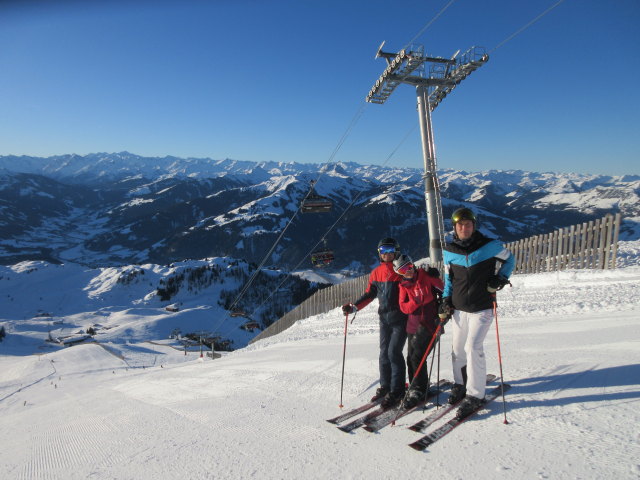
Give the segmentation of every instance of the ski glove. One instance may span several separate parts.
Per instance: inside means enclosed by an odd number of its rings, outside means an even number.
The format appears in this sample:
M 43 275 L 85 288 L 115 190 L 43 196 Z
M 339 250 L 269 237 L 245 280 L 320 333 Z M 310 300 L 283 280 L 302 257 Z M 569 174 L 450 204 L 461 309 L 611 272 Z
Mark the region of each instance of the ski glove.
M 487 291 L 491 293 L 495 293 L 497 291 L 502 289 L 505 285 L 510 284 L 509 280 L 505 277 L 500 275 L 496 275 L 491 277 L 488 281 L 487 286 Z
M 447 321 L 451 318 L 453 311 L 453 306 L 451 302 L 451 297 L 444 297 L 440 303 L 438 310 L 438 315 L 440 319 L 442 325 L 446 324 Z
M 357 312 L 357 308 L 354 304 L 350 303 L 346 304 L 345 303 L 342 307 L 343 314 L 346 315 Z
M 440 273 L 438 269 L 434 267 L 428 267 L 426 271 L 428 276 L 435 278 L 440 278 Z

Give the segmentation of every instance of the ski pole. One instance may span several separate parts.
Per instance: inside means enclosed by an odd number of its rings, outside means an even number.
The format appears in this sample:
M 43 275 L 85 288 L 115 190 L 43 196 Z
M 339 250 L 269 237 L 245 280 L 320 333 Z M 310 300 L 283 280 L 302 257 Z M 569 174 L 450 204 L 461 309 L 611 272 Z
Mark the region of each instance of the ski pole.
M 435 356 L 436 352 L 434 347 L 432 350 L 433 353 L 431 363 L 429 370 L 428 376 L 427 377 L 429 383 L 432 376 L 432 374 L 435 361 Z M 438 339 L 437 343 L 439 344 L 439 336 L 441 335 L 438 335 Z
M 441 351 L 440 348 L 441 344 L 438 340 L 437 349 L 438 347 L 437 375 L 437 383 L 436 381 L 437 389 L 437 394 L 436 407 L 437 409 L 440 405 L 439 401 L 440 399 L 440 355 Z
M 441 351 L 440 348 L 441 344 L 438 340 L 438 351 L 437 374 L 437 379 L 436 386 L 437 392 L 436 409 L 440 407 L 440 392 L 441 394 L 440 387 L 440 355 Z M 442 299 L 442 291 L 432 286 L 432 290 L 434 293 L 434 297 L 438 299 L 438 303 L 440 303 Z M 442 321 L 438 316 L 438 324 L 441 325 Z M 443 335 L 441 331 L 440 336 Z
M 343 350 L 342 369 L 341 380 L 340 401 L 339 408 L 343 408 L 343 396 L 344 374 L 345 365 L 346 351 L 347 330 L 348 326 L 348 314 L 345 314 L 344 338 L 343 345 Z
M 399 414 L 401 408 L 403 403 L 407 396 L 413 384 L 425 362 L 428 355 L 434 342 L 439 336 L 439 332 L 441 328 L 441 324 L 439 324 L 435 331 L 429 344 L 424 353 L 419 365 L 414 374 L 409 387 L 398 407 L 395 417 L 391 424 L 393 426 L 394 426 Z
M 501 352 L 498 321 L 497 308 L 496 296 L 495 293 L 492 295 L 493 299 L 493 310 L 495 321 L 496 329 L 497 345 L 499 364 L 500 369 L 501 385 L 501 389 L 503 404 L 503 411 L 504 419 L 503 423 L 508 424 L 506 413 L 506 403 L 504 391 L 504 380 L 503 373 Z
M 431 363 L 431 364 L 427 378 L 427 391 L 425 391 L 425 395 L 424 397 L 425 401 L 426 401 L 428 394 L 428 387 L 430 383 L 430 381 L 432 377 L 432 373 L 435 361 L 436 353 L 436 352 L 435 348 L 432 349 L 433 353 Z M 439 340 L 441 333 L 439 333 L 437 343 L 439 347 L 440 344 Z M 439 395 L 439 385 L 436 386 L 437 390 L 437 394 Z

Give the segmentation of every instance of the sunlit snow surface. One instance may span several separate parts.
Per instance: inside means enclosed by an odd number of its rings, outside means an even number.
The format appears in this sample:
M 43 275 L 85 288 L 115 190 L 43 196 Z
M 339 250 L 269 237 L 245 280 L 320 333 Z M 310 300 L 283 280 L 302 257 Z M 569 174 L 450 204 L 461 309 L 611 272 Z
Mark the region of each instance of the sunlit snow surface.
M 538 479 L 636 479 L 640 477 L 640 272 L 633 245 L 626 245 L 624 267 L 609 271 L 574 271 L 513 277 L 513 287 L 499 292 L 498 323 L 505 380 L 513 386 L 505 399 L 509 424 L 505 426 L 501 399 L 491 404 L 490 412 L 474 417 L 422 454 L 406 446 L 420 436 L 406 428 L 423 416 L 418 411 L 375 434 L 360 430 L 346 435 L 324 420 L 339 414 L 344 328 L 344 319 L 339 310 L 302 320 L 285 332 L 212 361 L 200 359 L 199 353 L 175 350 L 169 342 L 132 341 L 82 345 L 33 354 L 38 349 L 32 337 L 9 334 L 0 345 L 0 470 L 6 479 L 50 479 L 271 478 L 276 479 L 339 478 Z M 359 312 L 348 328 L 343 398 L 346 409 L 368 400 L 377 386 L 377 318 L 375 302 Z M 489 372 L 499 373 L 495 327 L 484 342 Z M 449 332 L 442 339 L 440 377 L 451 378 Z M 140 323 L 120 314 L 123 328 Z M 136 326 L 136 339 L 143 334 Z

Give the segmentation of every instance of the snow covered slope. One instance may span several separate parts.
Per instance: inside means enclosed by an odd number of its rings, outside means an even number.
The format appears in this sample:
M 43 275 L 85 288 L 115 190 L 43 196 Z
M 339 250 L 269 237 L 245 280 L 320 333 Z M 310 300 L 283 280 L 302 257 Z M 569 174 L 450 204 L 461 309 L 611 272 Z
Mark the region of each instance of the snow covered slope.
M 286 332 L 212 361 L 146 343 L 121 344 L 118 356 L 96 345 L 83 345 L 36 356 L 14 344 L 10 351 L 0 342 L 0 469 L 6 479 L 220 478 L 319 479 L 329 478 L 384 479 L 434 477 L 441 479 L 637 479 L 640 475 L 640 286 L 640 266 L 630 266 L 613 271 L 576 271 L 513 277 L 513 287 L 499 292 L 499 323 L 505 379 L 514 386 L 507 396 L 508 425 L 503 425 L 501 401 L 492 403 L 490 413 L 474 417 L 422 454 L 406 446 L 419 436 L 405 428 L 422 416 L 417 412 L 376 434 L 359 430 L 347 435 L 325 421 L 339 413 L 344 318 L 338 310 L 300 321 Z M 358 313 L 347 337 L 344 407 L 356 406 L 369 398 L 377 386 L 377 317 L 375 303 Z M 494 333 L 485 342 L 489 372 L 499 373 Z M 450 334 L 444 334 L 440 376 L 451 378 L 449 355 Z
M 226 257 L 180 262 L 165 266 L 151 264 L 93 269 L 73 264 L 58 265 L 45 262 L 22 262 L 12 266 L 0 266 L 0 297 L 3 301 L 0 325 L 8 334 L 0 351 L 12 353 L 15 348 L 23 354 L 48 351 L 60 348 L 59 344 L 45 343 L 45 339 L 71 339 L 92 329 L 96 331 L 95 339 L 100 342 L 118 343 L 166 340 L 175 330 L 184 335 L 200 332 L 206 337 L 219 336 L 221 341 L 230 341 L 232 349 L 245 346 L 257 333 L 239 328 L 249 320 L 257 321 L 262 329 L 266 320 L 274 321 L 318 289 L 318 283 L 329 283 L 320 277 L 309 280 L 274 270 L 262 269 L 248 292 L 239 299 L 238 295 L 255 271 L 255 267 Z M 251 317 L 230 317 L 229 307 L 237 299 L 236 307 Z M 278 285 L 284 285 L 287 295 L 274 298 L 269 297 Z

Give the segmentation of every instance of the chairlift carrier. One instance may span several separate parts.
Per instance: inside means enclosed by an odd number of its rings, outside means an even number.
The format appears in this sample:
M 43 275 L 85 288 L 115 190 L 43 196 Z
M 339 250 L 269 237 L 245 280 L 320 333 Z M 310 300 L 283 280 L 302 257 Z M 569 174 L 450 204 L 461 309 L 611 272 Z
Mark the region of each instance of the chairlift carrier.
M 313 191 L 315 183 L 315 181 L 311 181 L 311 191 L 308 196 L 304 199 L 301 208 L 302 213 L 325 213 L 331 211 L 333 203 L 329 198 L 321 196 L 317 194 Z

